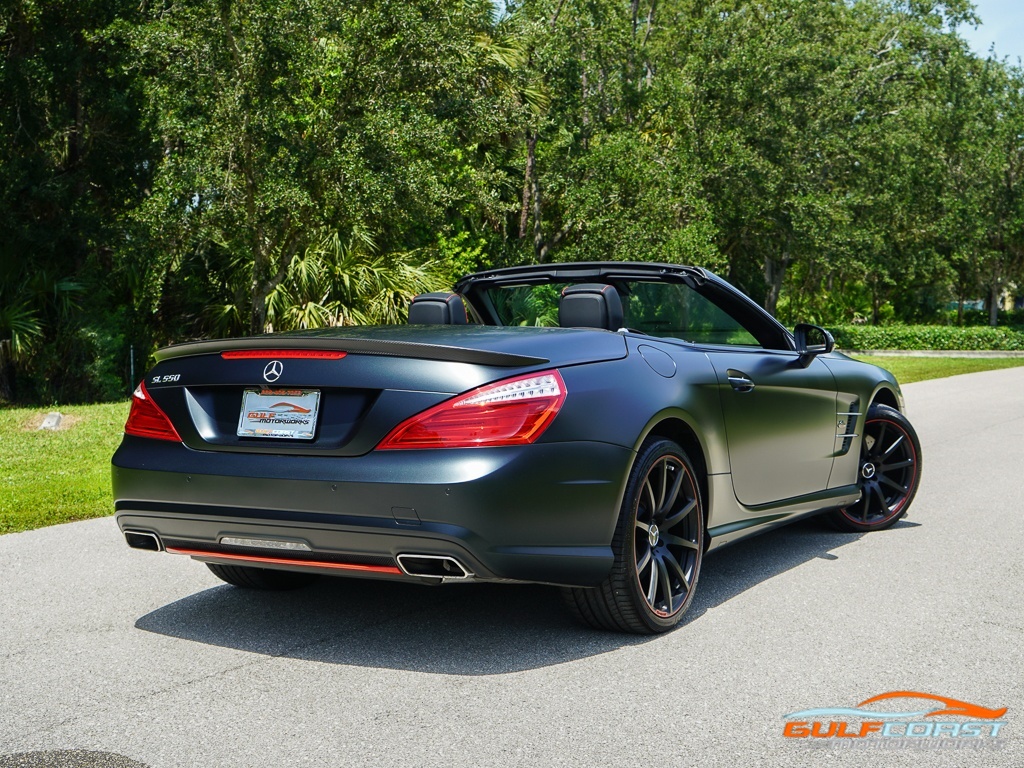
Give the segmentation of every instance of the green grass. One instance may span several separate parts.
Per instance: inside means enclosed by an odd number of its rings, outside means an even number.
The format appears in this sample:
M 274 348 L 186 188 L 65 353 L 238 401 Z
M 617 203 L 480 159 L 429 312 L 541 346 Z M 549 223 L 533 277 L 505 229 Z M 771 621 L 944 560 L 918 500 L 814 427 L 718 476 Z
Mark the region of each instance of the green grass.
M 901 384 L 968 373 L 1014 367 L 1024 366 L 1024 358 L 967 358 L 945 357 L 910 357 L 855 355 L 856 359 L 876 365 L 892 372 Z
M 107 515 L 113 512 L 110 478 L 110 459 L 120 440 L 128 409 L 128 402 L 84 406 L 65 406 L 50 408 L 0 408 L 0 534 Z M 58 410 L 73 421 L 68 428 L 57 431 L 25 429 L 34 418 L 38 422 L 49 410 Z

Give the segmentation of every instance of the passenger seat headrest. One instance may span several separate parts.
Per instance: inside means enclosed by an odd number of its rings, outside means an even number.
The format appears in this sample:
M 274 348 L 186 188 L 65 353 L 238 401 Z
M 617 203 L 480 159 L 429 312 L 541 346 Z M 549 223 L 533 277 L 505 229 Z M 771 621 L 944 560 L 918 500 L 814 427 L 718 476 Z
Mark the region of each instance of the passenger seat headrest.
M 462 299 L 458 294 L 446 292 L 434 292 L 415 296 L 410 304 L 408 320 L 409 324 L 454 325 L 463 325 L 468 323 L 466 308 Z
M 582 327 L 599 328 L 615 331 L 623 326 L 623 308 L 618 292 L 614 286 L 605 284 L 580 284 L 564 288 L 559 306 L 559 326 L 564 327 Z

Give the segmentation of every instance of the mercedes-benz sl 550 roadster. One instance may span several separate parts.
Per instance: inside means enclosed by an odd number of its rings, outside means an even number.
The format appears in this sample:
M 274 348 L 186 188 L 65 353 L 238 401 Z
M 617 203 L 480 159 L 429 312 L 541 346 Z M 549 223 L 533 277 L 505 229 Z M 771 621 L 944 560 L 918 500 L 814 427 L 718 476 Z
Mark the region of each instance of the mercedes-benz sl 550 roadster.
M 425 294 L 412 300 L 408 326 L 344 327 L 179 344 L 162 349 L 134 395 L 122 442 L 112 460 L 116 519 L 131 547 L 194 557 L 231 585 L 259 589 L 293 589 L 323 574 L 438 584 L 475 581 L 544 583 L 558 586 L 576 618 L 600 628 L 646 634 L 675 627 L 692 601 L 707 551 L 802 517 L 821 514 L 844 531 L 865 532 L 887 528 L 905 515 L 919 485 L 922 447 L 904 411 L 900 388 L 891 373 L 838 353 L 827 330 L 802 323 L 792 333 L 738 290 L 701 268 L 649 263 L 576 263 L 500 269 L 469 275 L 448 292 Z

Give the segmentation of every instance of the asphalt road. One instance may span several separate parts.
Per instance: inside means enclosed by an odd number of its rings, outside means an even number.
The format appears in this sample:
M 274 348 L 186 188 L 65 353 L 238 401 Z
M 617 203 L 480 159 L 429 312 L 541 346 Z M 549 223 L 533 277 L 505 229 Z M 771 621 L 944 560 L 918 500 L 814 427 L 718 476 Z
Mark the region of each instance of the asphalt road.
M 339 580 L 291 594 L 252 594 L 222 585 L 202 566 L 182 557 L 131 551 L 109 518 L 0 537 L 0 756 L 0 766 L 392 766 L 781 766 L 809 764 L 903 766 L 1024 766 L 1024 601 L 1024 367 L 920 383 L 906 387 L 909 414 L 920 432 L 924 453 L 924 480 L 909 518 L 887 532 L 862 536 L 834 533 L 811 520 L 710 555 L 688 623 L 653 640 L 607 634 L 576 627 L 564 616 L 556 593 L 545 588 L 478 585 L 433 588 Z M 901 743 L 892 749 L 851 749 L 851 739 L 784 739 L 784 714 L 807 708 L 853 706 L 870 696 L 897 690 L 924 691 L 1007 711 L 999 737 L 939 751 Z

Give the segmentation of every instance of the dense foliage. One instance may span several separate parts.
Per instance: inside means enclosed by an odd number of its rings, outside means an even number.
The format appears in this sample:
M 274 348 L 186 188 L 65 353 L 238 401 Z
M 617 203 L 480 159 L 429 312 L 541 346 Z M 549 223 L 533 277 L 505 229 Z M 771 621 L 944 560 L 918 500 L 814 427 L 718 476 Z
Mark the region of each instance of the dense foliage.
M 914 325 L 894 324 L 881 326 L 853 325 L 838 326 L 831 329 L 839 347 L 852 350 L 895 350 L 1024 351 L 1024 332 L 1021 328 L 974 326 L 963 327 L 932 325 Z
M 1024 76 L 1016 66 L 972 55 L 956 29 L 977 20 L 965 0 L 480 0 L 1 0 L 0 31 L 0 396 L 25 400 L 87 400 L 124 395 L 158 345 L 195 336 L 401 320 L 407 298 L 476 268 L 552 260 L 631 259 L 696 263 L 719 271 L 787 322 L 970 322 L 964 301 L 984 298 L 992 326 L 999 320 L 998 298 L 1020 280 L 1024 250 Z

